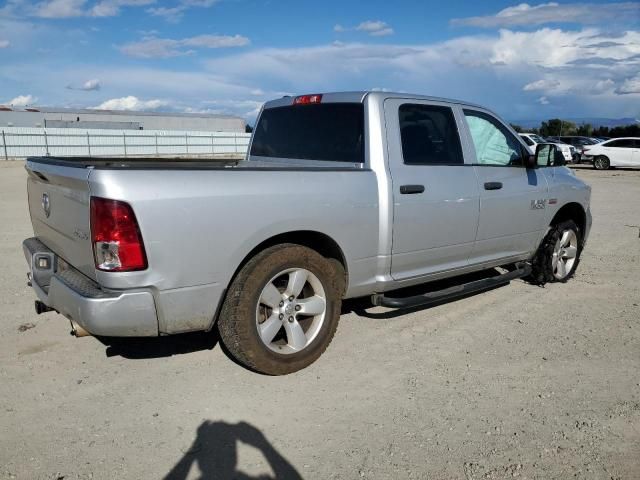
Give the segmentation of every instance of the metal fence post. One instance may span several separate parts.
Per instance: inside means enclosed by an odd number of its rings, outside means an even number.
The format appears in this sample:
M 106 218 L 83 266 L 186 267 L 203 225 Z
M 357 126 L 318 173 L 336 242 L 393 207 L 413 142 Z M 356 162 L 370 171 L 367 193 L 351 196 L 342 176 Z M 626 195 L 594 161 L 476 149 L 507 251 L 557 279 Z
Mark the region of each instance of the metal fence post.
M 214 134 L 212 133 L 210 134 L 211 142 L 211 148 L 212 146 L 211 154 L 214 155 L 215 155 L 214 138 Z
M 47 134 L 46 128 L 44 131 L 44 137 L 46 153 L 46 156 L 48 156 L 50 155 L 49 150 Z
M 159 155 L 158 144 L 158 136 L 157 131 L 154 136 L 155 136 L 155 151 L 157 157 Z
M 124 152 L 124 156 L 127 157 L 126 140 L 126 132 L 123 132 L 123 140 Z
M 92 156 L 91 153 L 90 136 L 89 131 L 87 131 L 87 140 L 88 152 L 88 156 L 90 157 Z
M 6 143 L 5 131 L 3 129 L 2 131 L 2 138 L 4 150 L 4 154 L 5 160 L 8 160 L 7 146 Z
M 185 146 L 186 154 L 188 155 L 189 152 L 188 147 L 188 134 L 189 133 L 185 132 Z

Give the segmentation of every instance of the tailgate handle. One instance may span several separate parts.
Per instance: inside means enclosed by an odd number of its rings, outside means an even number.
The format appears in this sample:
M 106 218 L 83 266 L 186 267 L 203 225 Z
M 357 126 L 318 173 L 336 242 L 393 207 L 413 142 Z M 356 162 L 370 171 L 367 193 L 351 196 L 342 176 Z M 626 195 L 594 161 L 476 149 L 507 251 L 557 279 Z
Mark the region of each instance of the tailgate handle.
M 403 194 L 419 194 L 424 193 L 425 189 L 424 185 L 404 185 L 400 186 L 400 193 Z
M 497 190 L 502 189 L 503 185 L 501 182 L 488 182 L 484 183 L 484 189 L 487 190 Z

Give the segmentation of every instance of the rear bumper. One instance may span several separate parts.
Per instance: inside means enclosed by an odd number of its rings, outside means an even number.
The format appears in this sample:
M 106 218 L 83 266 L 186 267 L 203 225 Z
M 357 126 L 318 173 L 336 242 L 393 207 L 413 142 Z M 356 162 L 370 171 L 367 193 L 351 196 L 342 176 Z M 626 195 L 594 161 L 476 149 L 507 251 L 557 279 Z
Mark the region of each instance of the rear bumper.
M 23 241 L 23 250 L 30 269 L 31 284 L 38 298 L 47 305 L 79 325 L 91 334 L 101 336 L 158 336 L 158 322 L 154 298 L 151 291 L 143 289 L 117 291 L 104 289 L 90 279 L 71 267 L 62 268 L 63 264 L 52 251 L 34 237 Z M 41 268 L 38 259 L 49 258 L 45 267 Z

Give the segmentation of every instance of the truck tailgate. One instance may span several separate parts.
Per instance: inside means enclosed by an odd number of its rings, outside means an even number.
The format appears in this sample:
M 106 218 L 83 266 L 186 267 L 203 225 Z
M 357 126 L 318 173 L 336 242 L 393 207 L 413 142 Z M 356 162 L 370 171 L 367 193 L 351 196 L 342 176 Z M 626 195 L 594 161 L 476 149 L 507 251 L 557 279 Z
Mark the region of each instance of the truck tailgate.
M 63 259 L 89 277 L 95 278 L 95 270 L 90 228 L 90 196 L 88 180 L 90 169 L 27 161 L 26 166 L 28 174 L 27 186 L 30 215 L 35 235 L 43 243 Z

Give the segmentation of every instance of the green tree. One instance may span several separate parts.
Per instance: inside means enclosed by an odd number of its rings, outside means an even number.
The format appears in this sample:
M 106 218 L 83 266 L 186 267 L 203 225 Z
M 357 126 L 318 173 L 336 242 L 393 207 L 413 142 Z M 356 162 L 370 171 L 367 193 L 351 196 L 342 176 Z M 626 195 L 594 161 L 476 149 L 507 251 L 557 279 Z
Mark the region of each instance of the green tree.
M 525 130 L 521 126 L 516 124 L 510 123 L 510 125 L 517 133 L 521 133 Z
M 542 136 L 548 136 L 571 135 L 576 133 L 576 127 L 575 123 L 560 119 L 556 118 L 557 119 L 550 119 L 545 122 L 543 121 L 539 130 Z

